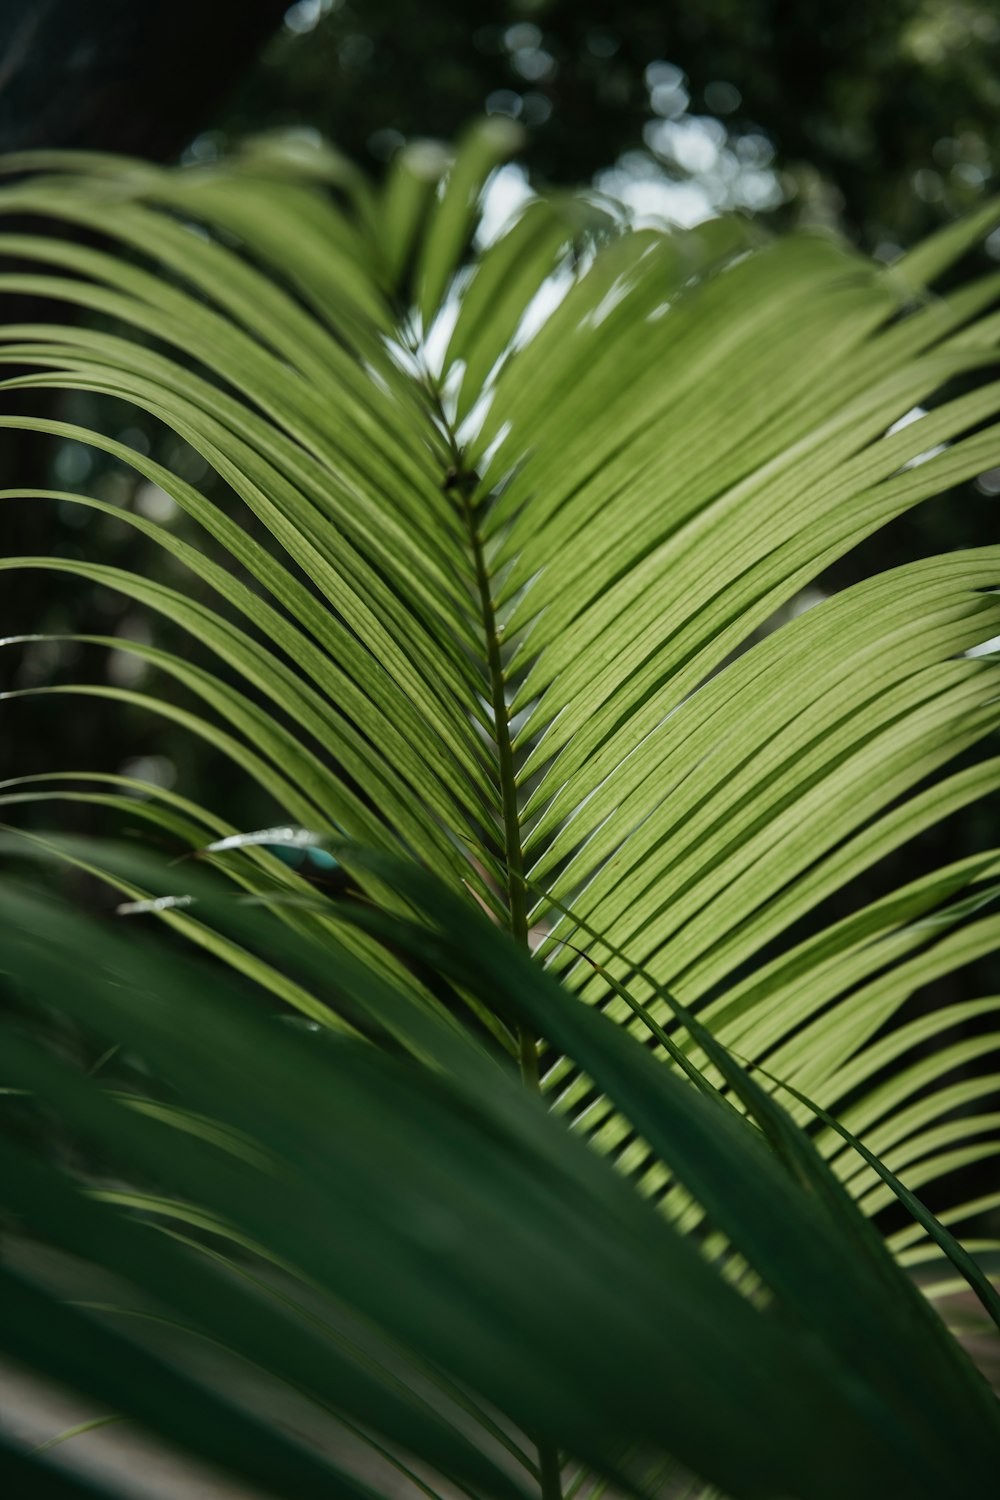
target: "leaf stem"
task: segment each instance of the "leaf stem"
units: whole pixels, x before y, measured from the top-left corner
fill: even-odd
[[[538,1442],[537,1447],[540,1471],[540,1484],[542,1500],[562,1500],[561,1479],[561,1469],[558,1450],[553,1444]]]
[[[465,505],[486,640],[487,660],[497,754],[502,813],[509,918],[512,935],[521,944],[527,945],[527,898],[520,833],[513,751],[510,735],[499,635],[481,541],[472,508],[467,501]]]
[[[486,644],[488,672],[497,756],[503,827],[504,865],[507,876],[507,900],[510,930],[516,942],[526,947],[528,942],[527,898],[513,750],[510,734],[500,642],[488,572],[474,510],[467,497],[462,495],[475,571]],[[528,1029],[519,1030],[519,1050],[522,1079],[528,1087],[537,1089],[539,1085],[536,1039]]]
[[[508,909],[511,934],[518,943],[528,947],[527,886],[525,879],[513,749],[510,734],[499,633],[483,548],[474,510],[464,490],[462,498],[474,564],[485,638],[501,798]],[[560,1459],[557,1446],[544,1440],[536,1440],[539,1468],[541,1500],[562,1500]],[[524,1086],[540,1093],[537,1041],[531,1029],[521,1026],[518,1035],[520,1071]]]
[[[453,461],[447,484],[459,501],[464,516],[473,562],[486,650],[489,688],[493,718],[502,814],[504,867],[507,875],[507,904],[510,932],[516,942],[528,948],[527,883],[525,879],[513,748],[511,740],[500,637],[482,540],[470,494],[477,480],[465,465],[435,381],[428,379],[428,389],[449,445]],[[535,1439],[538,1461],[541,1500],[562,1500],[561,1469],[558,1447],[543,1439]],[[530,1028],[522,1026],[518,1032],[519,1063],[523,1085],[534,1092],[540,1092],[537,1040]]]

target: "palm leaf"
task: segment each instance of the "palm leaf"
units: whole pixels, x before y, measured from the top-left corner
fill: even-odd
[[[321,1043],[251,1009],[235,983],[131,934],[114,934],[9,883],[2,894],[8,966],[32,994],[143,1057],[186,1107],[109,1092],[5,1026],[7,1076],[70,1123],[113,1170],[155,1178],[159,1194],[85,1191],[8,1139],[3,1148],[6,1198],[25,1233],[116,1272],[115,1308],[67,1309],[18,1271],[18,1319],[4,1319],[8,1346],[36,1369],[87,1389],[215,1462],[230,1442],[263,1487],[305,1494],[354,1483],[349,1470],[322,1475],[327,1458],[284,1451],[262,1419],[178,1383],[176,1358],[123,1312],[165,1316],[316,1399],[394,1450],[479,1493],[520,1493],[533,1472],[522,1440],[512,1444],[520,1472],[499,1468],[495,1434],[510,1420],[548,1450],[567,1449],[622,1485],[643,1490],[633,1459],[671,1452],[735,1495],[838,1495],[849,1482],[875,1497],[902,1472],[916,1494],[948,1493],[990,1463],[997,1414],[986,1387],[844,1195],[835,1214],[769,1155],[757,1130],[721,1099],[694,1090],[593,1009],[579,1006],[499,929],[414,868],[355,853],[420,907],[422,921],[403,923],[362,905],[344,914],[466,985],[520,1026],[546,1027],[635,1120],[761,1278],[751,1299],[730,1286],[725,1259],[711,1258],[551,1116],[463,1031],[374,975],[335,940],[290,949],[320,984],[329,975],[358,1010],[419,1044],[422,1061],[346,1040]],[[199,895],[220,925],[286,949],[290,939],[199,885]],[[481,1414],[476,1448],[465,1437],[460,1413]],[[107,852],[113,869],[143,869],[135,854]],[[107,1375],[89,1381],[80,1360],[93,1358]],[[823,1159],[795,1135],[821,1179]]]
[[[475,244],[476,205],[486,176],[515,141],[493,127],[471,131],[450,164],[423,147],[402,154],[379,194],[335,156],[260,144],[224,168],[167,171],[105,157],[14,158],[0,213],[50,220],[53,235],[0,234],[21,269],[0,275],[0,288],[65,303],[102,325],[20,323],[2,330],[8,388],[123,398],[197,450],[217,476],[211,496],[111,437],[47,417],[0,421],[90,445],[163,489],[185,512],[184,534],[121,510],[190,580],[179,588],[86,559],[4,559],[100,585],[158,614],[195,644],[195,653],[113,640],[183,692],[141,693],[97,681],[20,690],[25,697],[67,692],[159,713],[204,740],[259,787],[267,817],[415,860],[474,914],[481,904],[571,992],[639,1038],[650,1021],[729,1098],[733,1085],[663,997],[672,995],[709,1035],[801,1094],[791,1116],[805,1124],[813,1104],[857,1133],[877,1127],[886,1170],[912,1190],[986,1154],[989,1116],[953,1119],[979,1093],[927,1088],[919,1063],[881,1084],[882,1030],[920,986],[995,949],[1000,933],[991,911],[1000,851],[958,862],[816,929],[816,909],[932,825],[997,788],[998,762],[974,756],[1000,721],[994,659],[975,650],[998,632],[996,547],[932,558],[871,578],[770,630],[806,584],[884,524],[1000,461],[1000,385],[982,378],[996,358],[998,275],[939,296],[927,289],[1000,218],[994,208],[928,242],[887,273],[820,235],[768,241],[734,221],[679,235],[635,232],[586,201],[536,202],[490,247]],[[706,1215],[703,1184],[684,1183],[659,1120],[611,1087],[597,1051],[571,1046],[552,1015],[506,1007],[465,971],[454,999],[536,1078],[554,1109],[679,1224],[693,1229]],[[338,942],[364,969],[437,1014],[438,995],[362,924],[345,931],[334,904],[211,811],[158,796],[131,811],[123,788],[54,777],[4,788],[8,808],[84,796],[204,852],[236,883],[266,899],[298,938]],[[355,1026],[357,998],[328,1002],[210,922],[167,905],[160,917],[309,1016]],[[866,1213],[877,1213],[892,1188],[855,1169],[830,1130],[816,1144]],[[355,875],[368,900],[399,917],[421,910],[420,894],[362,860]],[[112,509],[97,497],[34,489],[4,500]],[[937,1078],[956,1065],[947,1027],[965,1011],[934,1024]],[[83,861],[140,903],[154,894],[92,856]],[[707,1220],[734,1246],[742,1223],[715,1198]],[[599,967],[579,951],[578,922],[607,945]],[[962,1067],[988,1055],[992,1033],[967,1043]],[[558,1437],[586,1460],[585,1431]]]

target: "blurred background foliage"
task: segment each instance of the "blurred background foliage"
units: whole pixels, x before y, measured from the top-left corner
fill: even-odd
[[[248,133],[287,127],[323,135],[377,176],[403,142],[418,137],[450,138],[481,112],[510,116],[524,127],[523,165],[507,168],[495,192],[499,213],[536,185],[590,182],[623,201],[637,222],[692,224],[727,210],[753,214],[777,228],[801,225],[837,232],[886,263],[928,231],[978,204],[995,188],[1000,152],[1000,8],[989,0],[733,0],[619,0],[424,0],[212,0],[5,0],[0,5],[0,149],[76,146],[123,151],[162,160],[211,161]],[[272,812],[190,736],[133,708],[57,698],[7,703],[0,753],[3,777],[73,766],[118,771],[181,788],[244,827],[264,825]],[[818,584],[824,591],[918,556],[995,539],[1000,470],[920,508],[848,558]],[[93,494],[180,526],[169,498],[121,466],[72,441],[57,444],[2,433],[3,487],[51,483]],[[111,594],[38,573],[9,576],[0,599],[0,634],[84,629],[149,639],[152,622]],[[127,527],[75,507],[5,501],[6,552],[93,556],[123,567],[171,569]],[[198,457],[121,403],[35,392],[6,396],[7,409],[39,411],[99,427],[176,468],[217,497],[222,489]],[[0,652],[4,687],[102,679],[141,689],[146,668],[132,656],[38,642]],[[1000,816],[980,809],[925,836],[927,858],[942,861],[1000,842]],[[105,814],[67,809],[67,826],[107,832]],[[1000,990],[1000,965],[968,977],[974,994]],[[872,896],[913,857],[909,851],[849,902]],[[965,986],[961,975],[919,1005],[956,998]],[[988,241],[980,272],[1000,261],[1000,231]],[[6,297],[7,318],[24,318],[25,306]]]
[[[625,190],[626,202],[685,221],[730,205],[838,226],[868,249],[888,258],[935,225],[974,205],[988,189],[1000,156],[1000,11],[992,0],[842,0],[684,0],[668,5],[659,0],[512,0],[506,4],[435,0],[416,9],[408,0],[298,0],[286,12],[282,26],[215,123],[222,136],[266,125],[296,124],[318,129],[351,154],[375,167],[414,134],[451,138],[473,113],[511,114],[526,130],[525,162],[536,179],[575,184],[593,178]],[[219,137],[208,135],[194,149],[210,150]]]

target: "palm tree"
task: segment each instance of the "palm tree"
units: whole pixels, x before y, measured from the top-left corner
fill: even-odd
[[[368,1494],[361,1439],[421,1491],[505,1496],[709,1484],[737,1496],[958,1495],[985,1489],[999,1429],[994,1398],[931,1304],[968,1282],[995,1320],[997,1293],[950,1231],[997,1201],[956,1201],[936,1220],[913,1193],[991,1154],[988,1053],[990,997],[890,1025],[915,990],[995,948],[998,852],[972,855],[832,919],[827,899],[1000,782],[1000,760],[973,753],[996,727],[997,547],[897,567],[796,613],[806,585],[861,541],[920,501],[1000,463],[1000,385],[980,378],[995,360],[997,275],[938,297],[927,291],[1000,217],[994,206],[879,269],[822,235],[768,240],[739,220],[679,234],[632,230],[593,197],[535,199],[493,240],[476,229],[484,182],[515,143],[498,121],[471,131],[452,158],[424,143],[402,151],[378,192],[329,149],[264,140],[227,166],[169,171],[107,157],[40,157],[0,195],[0,212],[53,219],[66,235],[2,234],[0,248],[23,264],[0,288],[68,303],[88,321],[7,326],[1,349],[16,388],[98,393],[128,401],[197,451],[219,478],[214,497],[117,439],[57,419],[0,419],[90,445],[161,489],[188,518],[184,530],[76,492],[8,490],[3,498],[113,513],[167,555],[149,578],[82,558],[5,558],[0,567],[55,570],[120,593],[191,638],[191,652],[114,637],[73,636],[129,654],[182,688],[155,695],[109,682],[20,688],[124,703],[180,724],[257,785],[275,825],[248,833],[180,794],[108,774],[24,775],[2,789],[7,807],[82,800],[141,822],[212,869],[151,864],[126,848],[10,832],[4,849],[87,869],[208,953],[197,959],[133,929],[113,931],[53,902],[15,869],[3,889],[6,953],[29,1015],[39,1002],[123,1053],[130,1085],[108,1090],[7,1026],[13,1110],[46,1100],[95,1156],[73,1171],[9,1133],[3,1148],[7,1206],[18,1221],[3,1324],[6,1350],[276,1495]],[[322,1450],[300,1443],[231,1365],[235,1355],[339,1424]],[[71,1279],[38,1277],[26,1245],[40,1240],[118,1277],[117,1311],[81,1309]],[[167,1319],[228,1351],[221,1373],[186,1367],[147,1330]],[[328,894],[286,861],[291,850],[344,866],[349,894]],[[10,1452],[7,1465],[46,1493],[79,1493],[78,1482]],[[887,1239],[870,1221],[891,1202],[908,1220]]]

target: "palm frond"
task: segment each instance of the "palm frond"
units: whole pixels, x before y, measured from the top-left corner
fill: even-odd
[[[355,870],[361,892],[440,978],[440,938],[425,950],[407,919],[424,909],[419,885],[387,874],[403,856],[461,908],[485,953],[484,906],[524,951],[515,962],[503,946],[489,991],[465,956],[449,1003],[540,1082],[548,1103],[592,1148],[586,1170],[657,1203],[695,1285],[705,1265],[677,1229],[709,1228],[750,1278],[726,1305],[737,1327],[776,1339],[748,1293],[774,1229],[746,1199],[692,1174],[712,1159],[712,1126],[682,1170],[671,1116],[676,1067],[695,1066],[730,1132],[773,1102],[712,1059],[714,1046],[780,1079],[839,1215],[877,1215],[901,1181],[910,1192],[992,1151],[988,1076],[951,1077],[988,1057],[994,1032],[951,1043],[953,1024],[993,1011],[987,1000],[881,1034],[920,987],[996,949],[999,850],[967,858],[828,922],[823,905],[941,820],[997,790],[1000,764],[980,748],[1000,723],[995,657],[979,648],[1000,633],[1000,548],[955,551],[874,576],[795,615],[802,589],[884,524],[1000,462],[998,273],[938,296],[932,285],[1000,219],[993,206],[884,270],[819,234],[770,241],[737,220],[678,234],[630,231],[613,209],[586,199],[534,200],[492,245],[477,242],[477,205],[490,171],[517,143],[497,122],[470,132],[450,161],[428,146],[409,149],[377,192],[333,153],[261,143],[225,167],[167,171],[102,156],[13,158],[0,213],[49,221],[53,234],[0,233],[1,289],[72,308],[68,322],[22,322],[0,330],[6,390],[116,396],[191,446],[215,474],[210,494],[116,439],[47,415],[0,422],[88,445],[165,491],[185,515],[181,533],[99,497],[56,490],[3,491],[2,501],[119,514],[170,562],[170,584],[84,557],[3,559],[113,591],[165,620],[191,650],[83,634],[64,637],[132,653],[165,687],[148,693],[102,681],[25,686],[7,698],[66,694],[161,715],[203,740],[260,790],[263,818],[378,851]],[[164,905],[161,919],[311,1019],[368,1036],[357,993],[375,982],[457,1033],[452,1014],[419,966],[279,862],[272,848],[191,801],[157,793],[133,807],[127,784],[78,772],[36,780],[29,768],[0,791],[9,810],[78,797],[154,827],[266,902],[301,943],[333,944],[358,981],[330,999],[197,913]],[[530,1402],[580,1358],[567,1304],[531,1294],[531,1327],[563,1342],[520,1396],[460,1355],[458,1314],[444,1365],[531,1432]],[[544,1440],[608,1471],[593,1402],[573,1379]],[[789,1473],[704,1465],[691,1402],[673,1450],[736,1495],[792,1484]],[[935,1380],[894,1319],[876,1351],[858,1342],[895,1394]],[[892,1278],[880,1259],[854,1287],[853,1315],[820,1331],[841,1359]],[[835,1267],[812,1261],[804,1218],[788,1280],[770,1290],[804,1319],[812,1274],[831,1289]],[[925,1492],[946,1493],[948,1462],[927,1411],[908,1436]],[[850,1426],[853,1461],[887,1484],[889,1439]],[[68,855],[140,904],[156,893],[95,855]],[[648,1444],[652,1411],[630,1382],[635,1424],[616,1408],[615,1442]],[[800,1399],[776,1343],[759,1354],[797,1412]],[[508,960],[524,985],[561,998],[533,1008],[503,987]],[[785,1181],[753,1135],[753,1188]],[[958,1386],[966,1380],[935,1319],[923,1326]],[[888,1178],[854,1155],[828,1118],[876,1152]],[[928,1040],[937,1050],[882,1079],[882,1068]],[[586,1230],[571,1217],[538,1231],[567,1243]],[[366,1110],[386,1082],[365,1056]],[[650,1021],[660,1030],[664,1068],[645,1055]],[[305,1234],[318,1178],[295,1208]],[[607,1308],[635,1327],[635,1302]],[[485,1351],[503,1332],[474,1324]],[[608,1287],[634,1274],[608,1262]]]
[[[107,1091],[5,1025],[6,1075],[34,1101],[51,1104],[111,1167],[112,1189],[84,1190],[7,1137],[3,1145],[6,1199],[25,1234],[95,1263],[116,1276],[114,1306],[67,1308],[16,1264],[4,1272],[18,1317],[4,1320],[8,1348],[35,1369],[78,1385],[211,1460],[280,1494],[348,1492],[358,1481],[329,1457],[293,1445],[255,1411],[207,1389],[189,1355],[182,1366],[144,1330],[150,1315],[209,1339],[328,1407],[411,1463],[417,1459],[471,1492],[514,1496],[531,1483],[530,1441],[569,1451],[618,1483],[643,1492],[634,1463],[669,1452],[736,1496],[785,1492],[834,1497],[848,1483],[874,1497],[902,1473],[915,1494],[946,1493],[989,1465],[997,1414],[989,1391],[808,1143],[773,1101],[761,1107],[795,1147],[795,1172],[769,1153],[758,1130],[722,1099],[693,1089],[592,1008],[580,1006],[497,927],[412,867],[353,852],[418,906],[422,920],[404,923],[362,905],[344,913],[420,961],[433,952],[438,969],[519,1024],[549,1030],[649,1137],[759,1279],[752,1299],[731,1286],[725,1258],[712,1257],[556,1120],[465,1032],[373,973],[336,940],[293,946],[299,964],[413,1049],[395,1056],[365,1043],[290,1030],[251,1007],[235,981],[133,935],[108,931],[10,882],[2,892],[6,953],[26,998],[37,997],[144,1059],[184,1106]],[[282,924],[228,905],[200,884],[199,897],[233,938],[289,950]],[[115,1189],[114,1175],[155,1179],[156,1194]],[[107,855],[122,874],[143,868],[135,852]]]

